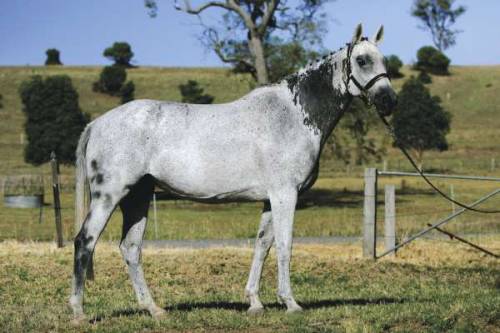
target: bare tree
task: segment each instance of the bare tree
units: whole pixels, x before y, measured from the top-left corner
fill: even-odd
[[[462,6],[455,8],[451,8],[454,6],[455,0],[415,0],[412,9],[412,15],[420,19],[424,25],[419,27],[425,30],[430,30],[435,46],[441,51],[445,50],[456,43],[456,36],[460,31],[451,29],[457,18],[465,12],[466,8]]]
[[[321,12],[323,5],[331,0],[302,0],[298,2],[288,0],[229,0],[207,1],[194,7],[190,0],[175,0],[174,5],[177,10],[193,15],[199,15],[209,9],[223,9],[224,13],[217,26],[208,26],[202,23],[205,29],[201,37],[204,44],[212,49],[223,62],[232,64],[240,71],[249,72],[254,76],[258,84],[265,84],[269,82],[268,64],[266,60],[266,48],[269,43],[278,41],[298,42],[319,45],[321,40],[321,34],[325,32],[325,14]],[[156,16],[158,9],[156,0],[145,0],[145,5],[149,10],[152,17]],[[279,37],[272,38],[272,33],[279,30]],[[297,4],[292,6],[292,1]]]

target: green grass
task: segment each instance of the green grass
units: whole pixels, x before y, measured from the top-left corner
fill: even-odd
[[[0,244],[0,331],[11,332],[83,331],[88,332],[175,332],[179,331],[228,332],[382,332],[500,332],[500,272],[497,260],[480,255],[471,249],[451,242],[420,241],[399,252],[397,258],[374,262],[360,258],[361,244],[326,246],[295,246],[291,279],[297,301],[306,309],[302,314],[286,315],[283,308],[276,303],[276,286],[275,257],[273,252],[265,266],[262,284],[262,299],[267,309],[263,315],[256,317],[248,316],[245,311],[247,306],[243,293],[251,258],[251,249],[171,250],[146,250],[143,257],[145,274],[157,303],[168,310],[166,316],[158,322],[139,310],[124,265],[115,246],[99,245],[96,254],[96,281],[87,283],[85,309],[91,321],[76,329],[70,323],[71,316],[67,305],[71,274],[72,251],[70,246],[59,251],[49,244],[5,242]],[[487,239],[487,246],[498,252],[500,248],[500,238]]]

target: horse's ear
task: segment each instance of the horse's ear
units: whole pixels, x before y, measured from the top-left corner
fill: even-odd
[[[384,35],[384,27],[385,26],[381,25],[378,30],[376,34],[372,37],[371,41],[375,44],[378,45],[383,41]]]
[[[359,23],[356,28],[352,39],[351,43],[354,44],[360,41],[360,40],[362,36],[363,30],[362,25],[363,24]]]

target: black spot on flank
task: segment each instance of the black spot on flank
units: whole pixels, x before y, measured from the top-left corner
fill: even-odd
[[[258,237],[259,239],[263,237],[264,237],[265,233],[263,230],[259,232]]]
[[[130,264],[129,260],[126,260],[126,261],[127,266],[131,265]]]
[[[97,171],[98,169],[98,165],[96,160],[95,159],[91,161],[91,167],[93,171]]]
[[[101,196],[101,192],[99,191],[94,191],[96,192],[92,192],[92,198],[97,199],[99,199]]]
[[[99,184],[103,183],[103,174],[99,173],[96,176],[96,183]]]

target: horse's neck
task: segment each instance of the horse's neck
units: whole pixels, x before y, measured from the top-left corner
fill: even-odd
[[[345,88],[342,79],[342,60],[345,56],[345,52],[341,52],[329,56],[315,65],[306,68],[290,76],[285,79],[291,92],[293,97],[293,101],[303,113],[304,119],[304,125],[321,136],[321,145],[323,145],[341,118],[347,108],[348,108],[352,98]]]

